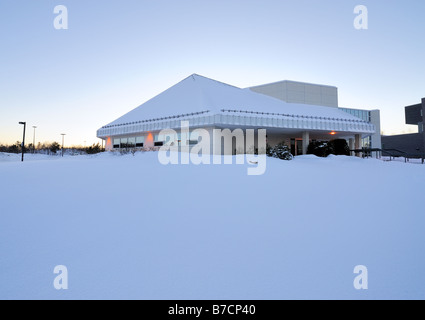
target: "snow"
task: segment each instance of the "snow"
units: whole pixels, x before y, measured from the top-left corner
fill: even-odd
[[[262,94],[256,93],[248,89],[242,89],[198,75],[194,74],[150,100],[116,120],[107,125],[115,125],[165,117],[208,111],[212,114],[220,114],[222,109],[255,112],[287,114],[298,116],[305,116],[335,118],[349,120],[361,120],[336,108],[322,106],[298,104],[291,104]]]
[[[313,156],[298,157],[289,162],[268,158],[266,175],[260,176],[247,176],[246,165],[161,166],[156,152],[124,156],[105,154],[95,156],[55,157],[28,155],[26,162],[22,163],[8,155],[0,154],[1,200],[0,229],[0,299],[419,299],[425,299],[425,280],[423,186],[425,179],[425,166],[421,165],[333,156],[322,160]],[[354,269],[358,265],[367,266],[369,273],[369,289],[360,291],[353,289]],[[53,285],[56,265],[66,265],[69,273],[69,290],[56,291]]]

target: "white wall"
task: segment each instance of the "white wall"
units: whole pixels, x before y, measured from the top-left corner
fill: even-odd
[[[372,110],[371,113],[371,122],[376,128],[376,133],[371,136],[372,148],[382,148],[381,130],[380,111],[381,110]]]
[[[338,90],[336,87],[314,84],[291,81],[282,81],[276,83],[263,85],[250,88],[250,90],[276,98],[289,103],[294,103],[325,106],[338,108]]]

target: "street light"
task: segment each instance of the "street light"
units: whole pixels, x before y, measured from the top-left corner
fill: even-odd
[[[19,124],[24,126],[23,131],[23,140],[21,150],[22,148],[22,163],[24,160],[24,156],[25,140],[26,124],[26,122],[19,122]]]
[[[64,138],[66,134],[61,134],[62,136],[62,158],[64,155]]]
[[[37,127],[38,126],[33,126],[34,131],[33,140],[33,154],[35,154],[35,131]]]

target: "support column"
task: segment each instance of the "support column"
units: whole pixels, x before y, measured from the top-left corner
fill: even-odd
[[[355,148],[355,140],[354,138],[350,138],[349,141],[349,146],[350,150],[354,150]],[[352,156],[355,156],[355,153],[354,152],[350,152],[351,157]]]
[[[371,148],[380,149],[382,148],[381,129],[380,111],[378,110],[373,110],[370,112],[371,122],[375,127],[376,132],[371,136]],[[377,157],[378,159],[379,154],[378,152],[374,152],[373,154],[372,152],[372,157]]]
[[[362,136],[358,134],[356,135],[355,136],[355,149],[357,150],[361,149],[361,138]],[[358,153],[357,155],[358,157],[362,157],[362,153]]]
[[[303,145],[302,149],[303,155],[306,155],[307,153],[308,146],[310,142],[309,133],[309,132],[305,131],[307,132],[303,132],[302,139],[303,137]]]

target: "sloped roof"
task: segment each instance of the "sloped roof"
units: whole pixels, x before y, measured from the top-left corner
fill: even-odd
[[[290,114],[295,116],[336,118],[344,120],[358,120],[360,119],[336,108],[312,105],[308,105],[288,103],[247,89],[242,89],[195,74],[193,74],[177,84],[111,123],[108,126],[118,125],[151,119],[181,115],[209,111],[209,113],[216,114],[222,113],[222,109],[229,110],[235,110],[253,112],[278,113]]]

